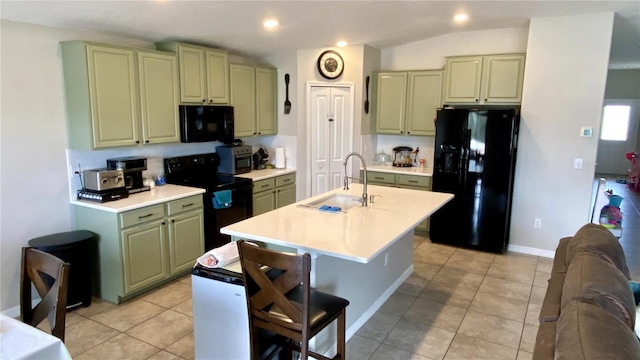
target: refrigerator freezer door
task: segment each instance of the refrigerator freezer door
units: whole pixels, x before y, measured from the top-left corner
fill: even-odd
[[[430,237],[433,241],[477,248],[497,252],[505,251],[508,236],[513,176],[515,161],[515,137],[517,133],[517,116],[515,110],[470,110],[464,115],[464,110],[444,110],[438,113],[438,121],[436,127],[436,155],[432,189],[438,191],[453,193],[456,197],[431,217]],[[454,145],[439,143],[444,140],[456,139],[460,143],[458,174],[455,178],[446,172],[446,161],[439,167],[438,156],[446,160],[446,150],[439,153],[437,149]],[[449,127],[450,121],[439,121],[445,119],[457,118],[457,128]],[[465,116],[464,121],[458,118]]]

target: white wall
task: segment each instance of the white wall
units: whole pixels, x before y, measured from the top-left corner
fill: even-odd
[[[300,193],[301,187],[297,186],[297,195],[298,201],[307,197],[311,194],[311,188],[308,181],[310,177],[309,158],[309,145],[307,140],[308,122],[306,90],[309,82],[324,82],[334,84],[352,84],[354,88],[353,149],[360,149],[362,141],[362,128],[364,85],[363,67],[364,61],[364,46],[348,46],[343,48],[304,49],[297,52],[298,68],[297,91],[296,98],[299,105],[297,112],[298,121],[297,136],[298,140],[297,157],[297,181],[304,181],[304,192]],[[318,57],[322,52],[329,49],[339,52],[344,61],[344,70],[342,75],[337,79],[331,81],[323,78],[319,73],[316,66]],[[355,161],[352,171],[356,171],[358,165]]]
[[[492,30],[460,32],[448,34],[403,45],[383,49],[381,55],[381,70],[408,70],[431,69],[443,69],[445,64],[445,57],[452,56],[512,53],[522,53],[526,51],[528,28],[511,28]]]
[[[79,32],[1,21],[1,107],[0,169],[2,181],[0,186],[0,255],[1,267],[0,309],[4,310],[19,304],[19,272],[21,247],[26,246],[29,239],[44,235],[71,230],[70,210],[65,149],[67,149],[66,118],[61,61],[58,42],[62,41],[84,39],[138,47],[150,47],[149,43],[136,40],[112,38],[102,34]]]
[[[573,235],[581,226],[589,221],[589,212],[601,112],[603,102],[613,22],[613,13],[580,16],[539,18],[534,19],[530,22],[523,94],[520,136],[516,172],[510,239],[510,245],[554,251],[561,237]],[[594,128],[594,136],[590,138],[579,137],[580,126],[590,126]],[[573,169],[573,158],[584,158],[582,170]],[[534,218],[542,218],[542,228],[533,228]]]

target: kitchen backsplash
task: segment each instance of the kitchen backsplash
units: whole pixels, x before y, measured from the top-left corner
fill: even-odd
[[[106,168],[106,159],[131,156],[138,156],[147,157],[147,170],[143,172],[143,176],[152,176],[164,172],[163,158],[168,157],[172,157],[211,152],[215,152],[215,146],[220,145],[220,142],[209,142],[205,143],[199,143],[151,145],[147,145],[142,147],[119,148],[100,150],[86,151],[66,149],[68,173],[70,179],[69,183],[70,197],[75,198],[76,191],[82,187],[80,177],[74,173],[80,169],[84,170],[102,168]]]
[[[144,177],[151,177],[164,172],[163,158],[215,152],[215,147],[223,144],[220,142],[207,142],[205,143],[185,143],[154,145],[148,145],[137,147],[118,148],[101,150],[86,151],[66,149],[66,153],[70,195],[71,199],[75,199],[77,191],[82,188],[80,177],[75,172],[79,170],[106,168],[106,159],[131,156],[147,157],[147,170],[142,173]],[[270,163],[275,164],[274,154],[276,146],[284,146],[286,150],[286,160],[287,168],[295,168],[295,153],[296,140],[293,136],[264,136],[260,137],[243,139],[247,145],[251,145],[254,153],[260,145],[267,147],[271,159]]]
[[[408,146],[413,148],[414,150],[419,146],[419,158],[425,159],[425,167],[429,168],[433,168],[435,137],[431,136],[415,136],[393,135],[377,135],[377,149],[376,153],[383,151],[388,154],[393,155],[393,148],[399,146]]]

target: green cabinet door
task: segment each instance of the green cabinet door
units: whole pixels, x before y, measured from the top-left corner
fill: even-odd
[[[269,190],[253,194],[253,215],[256,216],[270,211],[275,209],[275,190]]]
[[[408,73],[408,86],[407,97],[406,120],[406,134],[411,135],[435,135],[435,121],[437,110],[441,106],[442,80],[443,75],[441,71],[417,71]]]
[[[210,49],[205,51],[206,60],[207,88],[207,101],[211,104],[229,104],[229,77],[228,56],[226,51],[218,51]]]
[[[374,81],[374,85],[376,97],[374,112],[377,133],[396,134],[404,134],[404,126],[406,99],[407,77],[407,72],[402,72],[398,73],[394,72],[385,73],[384,71],[376,74]]]
[[[142,52],[138,51],[138,60],[142,129],[144,143],[160,143],[179,142],[180,138],[178,106],[179,94],[177,60],[175,55],[152,52]]]
[[[234,121],[235,137],[250,136],[257,134],[255,119],[256,117],[256,87],[255,68],[250,66],[230,64],[230,102],[234,109]]]
[[[277,134],[277,72],[275,69],[261,68],[256,68],[256,127],[258,135],[268,135]]]
[[[180,101],[186,103],[202,103],[206,102],[207,93],[206,92],[206,66],[205,51],[197,47],[191,47],[183,45],[177,45],[179,61],[180,87]]]
[[[169,274],[166,243],[165,220],[159,220],[132,227],[121,231],[122,247],[122,253],[124,269],[124,289],[126,294],[153,284],[166,278]]]
[[[295,184],[283,186],[276,188],[275,200],[275,204],[276,208],[283,207],[295,203],[296,201]]]
[[[483,56],[471,56],[467,57],[458,57],[448,58],[446,64],[446,75],[445,86],[444,103],[478,103],[480,100],[480,95],[483,60]]]
[[[487,56],[484,58],[483,81],[483,100],[487,103],[520,103],[522,98],[522,91],[524,74],[525,54],[515,54],[513,55],[499,55]]]
[[[199,256],[203,253],[204,245],[204,227],[203,212],[201,208],[200,210],[186,212],[169,218],[168,222],[169,226],[170,267],[170,271],[171,275],[188,269],[192,267]]]
[[[93,147],[98,148],[134,145],[139,142],[138,118],[135,64],[134,50],[91,45],[86,45],[87,54],[88,84],[90,99]]]

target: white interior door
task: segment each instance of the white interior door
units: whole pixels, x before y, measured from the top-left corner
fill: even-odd
[[[342,186],[344,168],[342,164],[345,156],[352,151],[353,115],[350,87],[336,87],[314,86],[311,90],[311,163],[311,195],[317,195],[336,188]]]
[[[617,141],[605,140],[599,139],[598,146],[596,164],[596,173],[603,174],[628,175],[628,171],[631,166],[631,162],[625,157],[625,153],[635,151],[636,147],[636,142],[638,138],[639,122],[639,113],[638,109],[640,104],[640,100],[611,100],[605,99],[604,106],[609,105],[621,105],[630,107],[628,128],[626,140]]]

